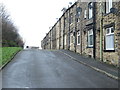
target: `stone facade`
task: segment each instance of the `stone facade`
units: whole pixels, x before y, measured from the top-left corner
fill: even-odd
[[[103,30],[102,43],[103,48],[102,46],[102,48],[103,52],[102,50],[103,59],[101,59],[105,62],[110,63],[108,64],[118,65],[119,55],[118,56],[119,51],[118,46],[119,48],[118,43],[119,43],[118,38],[119,38],[118,34],[119,30],[118,30],[120,27],[118,24],[119,23],[118,19],[120,17],[116,14],[108,12],[110,13],[106,13],[105,11],[102,12],[104,12],[102,17],[103,19],[102,23],[103,23]],[[100,3],[97,3],[96,8],[98,8],[96,14],[97,15],[96,22],[97,23],[96,26],[97,26],[96,33],[96,48],[97,46],[96,51],[96,58],[98,58],[99,60],[100,56],[100,50],[99,52],[100,48],[100,32],[99,27],[100,29],[100,22],[99,24],[100,19],[99,12]],[[106,47],[106,42],[107,42],[106,40],[107,36],[106,31],[107,33],[107,28],[110,28],[108,27],[113,27],[114,29],[114,49],[110,50],[109,51]],[[117,9],[118,10],[119,10],[118,7],[120,4],[119,2],[113,2],[113,7]],[[105,6],[105,2],[102,3],[104,9]]]
[[[57,22],[46,36],[41,42],[42,43],[41,45],[43,49],[65,49],[73,51],[81,54],[82,55],[88,56],[92,58],[95,58],[104,62],[115,65],[118,65],[118,61],[120,60],[120,2],[112,2],[112,9],[108,9],[107,5],[109,3],[103,2],[84,2],[76,1],[72,6],[67,9],[59,19]],[[108,10],[110,11],[108,13],[107,9]]]
[[[52,49],[56,49],[56,43],[57,45],[56,40],[56,29],[55,25],[52,29]]]
[[[68,41],[69,37],[69,18],[68,20],[69,15],[68,17],[69,11],[66,11],[65,15],[64,16],[64,31],[63,35],[64,39],[64,49],[68,49],[69,43],[69,39]]]
[[[56,49],[60,49],[60,44],[59,46],[60,42],[59,44],[60,40],[60,24],[59,23],[61,22],[57,22],[56,27],[56,41],[57,45],[56,43]]]
[[[61,20],[60,27],[61,28],[60,31],[60,49],[63,49],[63,43],[64,45],[63,41],[63,37],[64,25],[64,16],[62,16],[60,20]]]

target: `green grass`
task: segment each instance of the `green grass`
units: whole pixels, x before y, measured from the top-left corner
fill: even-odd
[[[12,57],[19,51],[23,49],[19,47],[0,47],[0,67],[12,59]]]

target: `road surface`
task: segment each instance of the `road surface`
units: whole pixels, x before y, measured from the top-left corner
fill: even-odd
[[[65,55],[61,52],[57,51],[41,50],[35,49],[27,49],[18,53],[15,57],[2,71],[2,87],[5,88],[116,88],[118,87],[118,83],[117,80],[115,80],[103,74],[92,69],[73,60],[71,60],[71,58]]]

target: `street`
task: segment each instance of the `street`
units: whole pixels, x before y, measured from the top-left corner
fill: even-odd
[[[117,80],[111,78],[84,65],[77,62],[73,60],[70,59],[73,59],[58,51],[41,50],[37,49],[27,49],[18,53],[15,57],[2,71],[2,87],[5,88],[116,88],[118,87],[118,83]]]

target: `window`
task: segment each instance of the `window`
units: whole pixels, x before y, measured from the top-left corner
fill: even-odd
[[[77,45],[80,45],[80,31],[78,31],[77,34]]]
[[[109,13],[111,8],[112,8],[112,0],[107,0],[105,4],[105,7],[106,11],[105,9],[106,13]]]
[[[84,19],[88,18],[87,17],[87,10],[85,10],[84,13]]]
[[[77,14],[76,14],[78,18],[81,14],[81,10],[77,10]]]
[[[65,16],[65,27],[67,27],[67,18]]]
[[[77,12],[77,16],[80,16],[82,11],[82,10],[79,6],[76,10]]]
[[[81,14],[82,10],[79,6],[76,10],[76,18],[77,22],[80,22],[79,18]]]
[[[71,33],[70,36],[70,42],[72,45],[73,41],[73,33]]]
[[[78,17],[76,21],[79,22],[80,22],[80,19]]]
[[[93,47],[93,29],[92,29],[88,31],[88,47]]]
[[[79,12],[78,10],[77,15],[80,16],[81,14],[80,10]]]
[[[105,44],[106,46],[106,50],[114,50],[114,28],[112,27],[108,28],[106,28],[106,40]]]
[[[61,38],[60,41],[60,46],[63,46],[63,38]]]
[[[89,7],[88,11],[89,15],[88,13],[88,19],[92,18],[93,16],[93,3],[91,2],[90,4],[89,2],[88,9]]]
[[[73,23],[73,13],[71,13],[70,16],[70,24]]]
[[[66,45],[66,36],[65,34],[64,41],[64,45]]]

